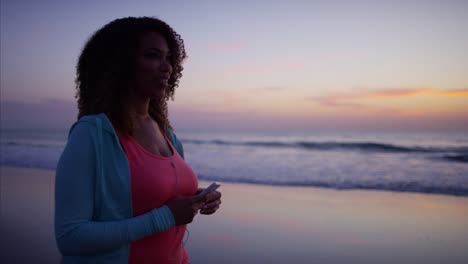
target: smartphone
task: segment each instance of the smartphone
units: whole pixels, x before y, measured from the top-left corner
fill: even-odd
[[[221,186],[219,182],[214,182],[212,183],[205,189],[200,193],[199,192],[198,196],[202,196],[210,192],[215,190]]]

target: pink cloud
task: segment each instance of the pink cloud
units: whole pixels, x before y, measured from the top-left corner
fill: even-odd
[[[450,90],[431,88],[396,88],[394,89],[387,89],[376,91],[368,91],[362,92],[328,96],[322,97],[310,97],[306,99],[314,101],[323,106],[339,108],[353,109],[357,110],[362,109],[385,111],[399,112],[402,110],[387,108],[378,108],[363,105],[357,102],[349,102],[354,101],[379,98],[380,99],[388,99],[417,96],[468,96],[468,89],[462,89]]]
[[[449,130],[468,131],[468,122],[466,111],[437,113],[422,113],[418,115],[403,115],[398,112],[387,111],[379,109],[371,111],[359,111],[366,113],[357,115],[350,106],[335,114],[331,114],[319,111],[295,113],[272,113],[256,111],[254,106],[246,106],[243,102],[241,97],[238,98],[239,107],[221,108],[217,109],[209,106],[182,105],[171,105],[169,111],[169,117],[175,129],[179,131],[279,131],[334,130],[396,130],[400,129],[409,130]],[[45,100],[35,103],[4,101],[0,103],[1,129],[16,128],[34,128],[67,129],[76,119],[77,113],[76,102],[61,100]],[[329,105],[336,103],[351,104],[354,102],[340,101],[335,102],[332,100]],[[353,107],[366,107],[357,105]]]

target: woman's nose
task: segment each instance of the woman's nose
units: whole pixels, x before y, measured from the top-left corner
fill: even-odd
[[[169,61],[163,61],[165,62],[161,63],[161,67],[160,68],[161,72],[167,73],[171,73],[172,71],[172,67]]]

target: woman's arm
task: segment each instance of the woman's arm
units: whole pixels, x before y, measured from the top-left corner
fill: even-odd
[[[123,220],[102,222],[92,221],[94,202],[94,192],[96,169],[96,154],[91,132],[94,128],[91,123],[81,122],[74,127],[57,166],[55,188],[55,234],[58,247],[62,255],[89,255],[103,253],[114,250],[131,242],[152,234],[164,231],[176,225],[171,210],[166,205],[139,216]]]

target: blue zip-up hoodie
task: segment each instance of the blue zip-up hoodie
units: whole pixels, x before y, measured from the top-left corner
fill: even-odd
[[[176,225],[171,211],[166,205],[141,215],[133,217],[130,181],[130,170],[128,160],[121,146],[117,135],[109,119],[103,114],[83,116],[70,128],[67,144],[61,156],[56,169],[55,190],[55,235],[58,248],[62,255],[62,263],[128,263],[130,243],[150,235],[162,232]],[[171,135],[173,145],[183,158],[183,147],[171,130],[165,129],[166,133]]]

